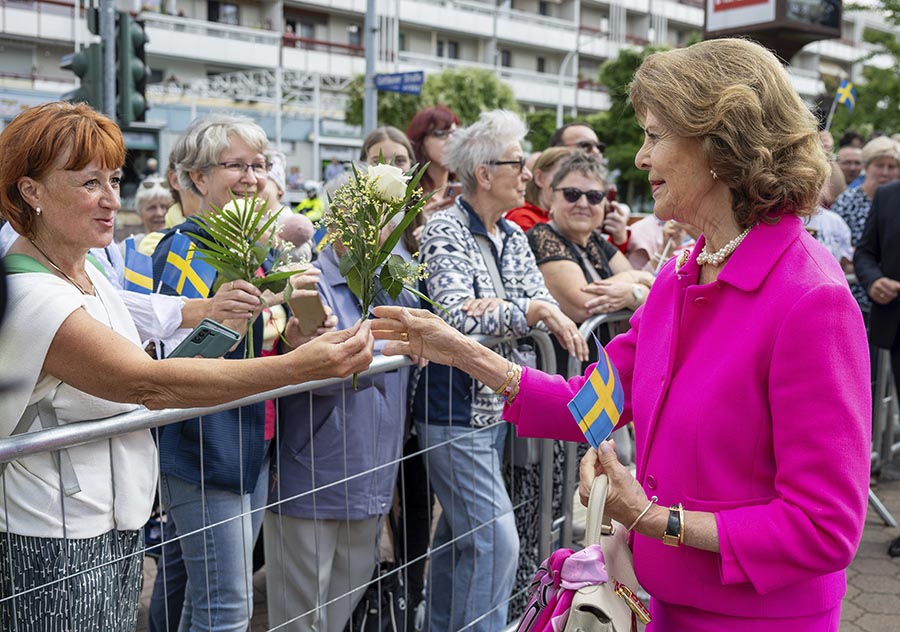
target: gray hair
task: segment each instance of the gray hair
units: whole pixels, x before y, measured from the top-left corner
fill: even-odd
[[[202,195],[189,174],[193,171],[205,171],[218,162],[222,153],[227,149],[234,138],[240,139],[255,151],[265,155],[268,145],[268,141],[264,131],[253,119],[243,116],[211,114],[193,121],[178,141],[172,151],[173,157],[178,153],[178,160],[174,162],[179,185],[183,188],[192,190],[198,195]]]
[[[472,194],[477,188],[475,173],[479,166],[499,159],[508,146],[516,142],[522,142],[528,130],[523,120],[516,113],[506,110],[494,110],[482,113],[477,121],[469,126],[457,130],[449,139],[444,157],[446,165],[450,172],[455,173],[462,186],[464,193]]]
[[[156,200],[166,200],[168,205],[171,205],[174,201],[172,193],[166,185],[166,180],[160,177],[154,176],[143,179],[136,193],[135,198],[135,207],[139,214],[146,207]]]
[[[562,161],[552,180],[551,185],[552,189],[558,187],[562,180],[570,174],[576,172],[595,179],[602,183],[603,187],[606,188],[608,184],[608,179],[607,172],[601,161],[597,157],[581,152],[575,152]]]

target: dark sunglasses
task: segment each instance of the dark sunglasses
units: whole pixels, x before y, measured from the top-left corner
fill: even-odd
[[[569,145],[572,146],[576,146],[585,152],[589,152],[595,149],[602,154],[606,148],[606,144],[602,142],[584,141],[580,141]]]
[[[524,156],[516,160],[493,160],[488,163],[493,166],[510,165],[515,165],[518,169],[519,173],[523,172],[526,163],[526,159]]]
[[[606,196],[606,192],[597,190],[589,190],[585,191],[572,187],[565,187],[563,188],[555,188],[554,191],[561,191],[565,200],[570,203],[576,204],[583,194],[590,205],[597,205],[601,203]]]

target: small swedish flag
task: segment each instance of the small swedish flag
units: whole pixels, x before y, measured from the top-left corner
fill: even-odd
[[[189,298],[208,298],[216,274],[215,269],[203,260],[202,254],[198,253],[191,239],[179,231],[172,237],[172,243],[161,278],[162,282],[176,291],[179,295]]]
[[[125,290],[146,294],[152,293],[153,286],[152,271],[152,258],[137,251],[135,245],[134,236],[126,238],[125,245],[124,268]]]
[[[618,422],[624,408],[624,394],[618,372],[598,340],[598,361],[585,383],[568,404],[568,408],[591,445],[595,448],[608,437]]]
[[[856,97],[857,95],[852,83],[846,80],[842,80],[837,91],[837,102],[846,106],[851,114],[855,106]]]

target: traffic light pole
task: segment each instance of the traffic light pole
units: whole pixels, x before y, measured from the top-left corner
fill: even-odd
[[[115,29],[116,11],[114,0],[101,0],[99,17],[103,56],[103,113],[112,119],[116,121],[116,65],[115,61],[116,45]]]

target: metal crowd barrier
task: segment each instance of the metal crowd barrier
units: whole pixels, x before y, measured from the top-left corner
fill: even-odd
[[[894,432],[898,417],[898,401],[891,368],[890,353],[887,349],[877,349],[875,365],[876,376],[875,380],[873,404],[872,453],[872,469],[879,470],[885,464],[890,462],[900,449],[900,443],[894,443]],[[868,493],[869,502],[887,527],[898,528],[898,522],[870,486]]]
[[[215,412],[320,389],[324,387],[342,384],[349,390],[349,380],[328,379],[280,388],[213,407],[151,411],[142,409],[125,414],[99,420],[80,422],[8,437],[0,438],[0,464],[34,454],[53,452],[110,438],[135,431],[156,428],[188,419],[201,418]],[[553,442],[548,440],[540,440],[541,455],[539,497],[524,500],[519,503],[540,506],[539,544],[541,553],[550,553]],[[543,370],[552,373],[556,372],[556,360],[553,345],[548,334],[535,330],[528,338],[533,343]],[[395,370],[411,364],[405,356],[387,358],[379,355],[367,371],[360,374],[361,378]],[[484,336],[472,336],[490,348],[508,339]],[[392,571],[400,573],[420,559],[406,559],[402,567]],[[527,593],[528,584],[518,587],[511,598]],[[331,603],[367,586],[353,587],[344,595],[333,598]],[[169,545],[176,540],[193,535],[196,531],[163,542]],[[17,594],[1,596],[0,603],[17,598]],[[265,511],[275,506],[267,501],[264,507],[253,511]],[[397,464],[397,460],[377,466],[386,468]],[[318,487],[303,494],[312,494],[324,488]],[[243,520],[245,515],[235,516],[229,520]],[[204,529],[209,529],[221,523],[204,525]],[[138,553],[142,556],[151,551],[145,548]],[[175,629],[176,622],[170,622],[170,629]],[[348,478],[330,485],[343,484]],[[311,613],[300,613],[298,619]],[[316,607],[323,608],[329,604],[325,603]],[[520,614],[511,609],[510,615]],[[371,474],[372,470],[357,475]],[[397,396],[405,398],[405,392]]]

